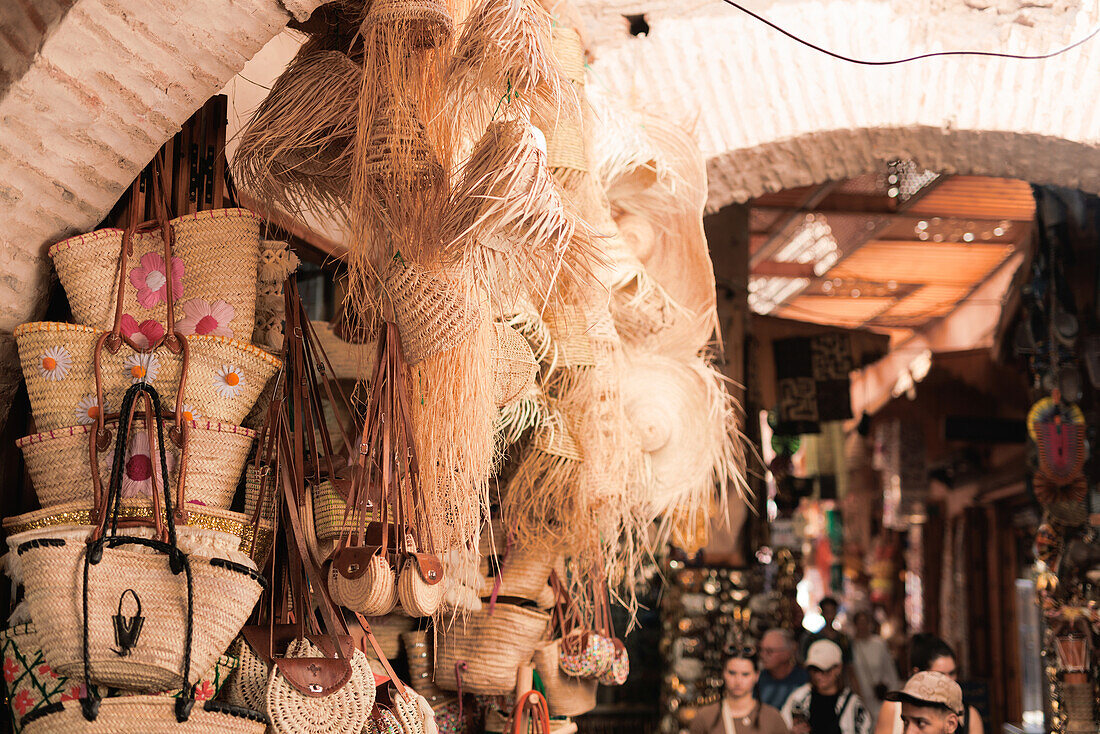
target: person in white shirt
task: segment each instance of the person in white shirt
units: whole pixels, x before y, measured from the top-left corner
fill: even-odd
[[[810,683],[795,690],[786,701],[781,713],[792,734],[871,734],[872,726],[871,717],[858,695],[844,685],[842,679],[844,671],[842,652],[840,646],[830,640],[820,639],[810,645],[806,659],[806,667],[810,675]]]
[[[877,720],[879,712],[887,692],[898,689],[902,682],[885,640],[875,632],[873,619],[869,611],[861,610],[855,614],[853,619],[855,634],[852,644],[852,651],[856,688],[873,718]]]

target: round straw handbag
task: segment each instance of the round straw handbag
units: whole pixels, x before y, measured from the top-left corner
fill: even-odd
[[[186,471],[181,473],[180,450],[171,440],[168,444],[170,483],[176,485],[180,473],[185,476],[183,490],[186,502],[216,508],[229,509],[256,432],[235,425],[203,420],[185,421],[187,433]],[[76,502],[92,503],[93,499],[88,455],[90,434],[94,432],[94,425],[78,425],[20,438],[16,445],[22,450],[27,470],[42,508]],[[148,439],[143,429],[132,435],[123,475],[123,493],[125,497],[148,496],[158,481],[158,468],[153,459],[158,449]],[[109,474],[112,456],[105,451],[97,456],[102,481],[104,485]]]
[[[534,662],[545,689],[545,693],[551,716],[579,716],[592,710],[596,705],[597,680],[589,678],[578,678],[567,676],[561,671],[559,663],[560,649],[560,640],[554,640],[537,648],[534,654]]]
[[[220,557],[187,556],[179,547],[175,524],[163,519],[174,516],[171,493],[166,483],[153,497],[154,538],[119,534],[117,517],[121,508],[121,448],[126,444],[128,420],[120,421],[114,470],[97,526],[88,529],[87,540],[55,536],[18,540],[16,545],[29,611],[47,660],[59,675],[81,678],[91,683],[147,693],[191,685],[193,670],[208,670],[227,647],[253,609],[264,582],[252,564]],[[138,383],[127,392],[122,403],[122,415],[129,416],[137,396],[146,396],[156,421],[161,471],[167,475],[160,401],[153,387]],[[99,699],[89,690],[81,704],[90,709]]]
[[[615,654],[615,647],[611,640],[597,633],[589,631],[576,631],[566,635],[561,642],[561,653],[559,663],[562,671],[568,675],[576,677],[597,678],[605,674],[613,665]]]
[[[397,585],[398,596],[405,613],[411,617],[424,617],[433,615],[439,609],[444,590],[443,580],[444,574],[443,567],[439,559],[430,554],[414,553],[407,558],[400,573]]]
[[[337,572],[333,579],[338,597],[344,606],[367,616],[383,616],[389,614],[398,604],[397,580],[393,569],[386,557],[379,553],[373,553],[362,568],[353,563],[345,564],[345,569],[340,569],[336,563]],[[354,574],[351,578],[345,572]]]
[[[130,240],[132,248],[124,275],[123,312],[137,322],[150,320],[164,324],[167,313],[162,291],[170,269],[180,310],[177,330],[184,334],[206,333],[206,329],[217,328],[220,334],[247,342],[251,339],[254,324],[261,218],[245,209],[216,209],[183,216],[168,222],[172,233],[171,268],[166,267],[161,229],[134,233]],[[103,229],[61,241],[47,251],[53,260],[77,324],[110,330],[115,312],[119,279],[119,258],[124,236],[123,229]]]
[[[469,614],[464,624],[456,622],[451,628],[439,631],[436,655],[436,683],[445,690],[493,695],[507,694],[514,689],[518,668],[529,661],[538,643],[545,637],[550,618],[547,613],[509,604],[498,604],[491,610],[487,609]]]
[[[618,638],[610,638],[615,650],[612,664],[608,670],[598,678],[600,685],[611,686],[623,685],[626,681],[629,675],[630,667],[629,656],[626,648],[623,642]]]
[[[99,411],[94,363],[97,343],[104,331],[71,323],[33,322],[18,326],[14,332],[35,422],[41,432],[94,421]],[[252,345],[223,336],[187,336],[189,359],[184,389],[186,405],[194,418],[238,424],[246,417],[268,381],[280,368],[281,360]],[[136,382],[143,381],[163,390],[165,401],[174,405],[182,374],[183,356],[164,349],[143,354],[124,345],[115,353],[102,349],[100,369],[104,401],[108,411],[116,410],[126,389]]]
[[[268,686],[266,694],[266,707],[273,729],[280,734],[333,734],[337,732],[360,733],[366,725],[375,702],[375,679],[366,656],[358,649],[352,652],[350,660],[351,676],[343,685],[321,696],[311,690],[308,695],[288,680],[277,666]],[[319,648],[307,639],[299,639],[290,643],[285,658],[317,658],[326,657]]]
[[[165,731],[200,734],[263,734],[266,730],[266,717],[261,713],[211,700],[193,708],[185,721],[179,721],[173,699],[143,694],[102,700],[95,721],[86,720],[78,701],[70,701],[42,710],[37,716],[24,718],[24,734],[147,734]]]

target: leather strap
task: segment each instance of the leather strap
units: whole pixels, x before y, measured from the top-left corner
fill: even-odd
[[[375,653],[377,658],[382,665],[386,673],[390,678],[398,692],[406,701],[411,702],[412,699],[406,687],[400,680],[392,667],[390,662],[373,634],[371,627],[367,619],[360,612],[355,612],[356,617],[365,634],[367,639]]]

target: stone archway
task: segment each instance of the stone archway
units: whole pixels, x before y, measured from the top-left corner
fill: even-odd
[[[864,67],[836,60],[799,45],[716,0],[681,9],[670,3],[593,0],[584,5],[597,44],[592,79],[642,107],[660,109],[692,124],[708,161],[711,210],[772,191],[851,177],[881,169],[882,161],[903,157],[936,171],[1014,178],[1100,192],[1100,52],[1100,38],[1046,61],[1025,61],[983,57],[942,57],[891,67]],[[782,26],[829,49],[866,59],[896,58],[943,48],[966,48],[1038,55],[1080,38],[1100,19],[1100,9],[1071,1],[968,0],[965,4],[928,0],[907,3],[836,0],[781,0],[753,5]],[[646,13],[649,33],[635,39],[614,23],[614,14]]]

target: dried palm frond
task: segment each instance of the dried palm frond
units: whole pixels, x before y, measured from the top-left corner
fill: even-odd
[[[529,118],[533,114],[543,119],[554,119],[560,109],[579,106],[576,93],[553,54],[551,47],[551,17],[535,0],[484,0],[466,17],[454,53],[446,70],[446,85],[453,104],[455,129],[481,129],[504,108],[516,103],[518,110],[512,117]]]
[[[239,147],[233,162],[235,179],[243,188],[259,198],[293,213],[311,210],[343,217],[347,207],[354,151],[353,144],[357,121],[356,103],[362,71],[352,60],[339,51],[307,51],[298,53],[277,80],[242,134]]]
[[[489,285],[493,275],[501,270],[524,279],[529,291],[545,298],[552,290],[567,294],[584,285],[601,259],[594,232],[562,198],[546,166],[546,159],[534,128],[519,120],[491,124],[479,141],[465,167],[462,182],[456,189],[448,223],[450,259],[467,262],[482,283]]]
[[[515,400],[501,408],[497,424],[497,439],[505,447],[518,443],[527,431],[541,426],[546,418],[546,410],[545,401],[539,388],[535,386]]]

